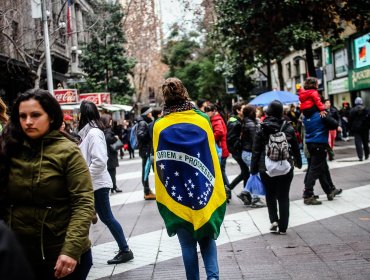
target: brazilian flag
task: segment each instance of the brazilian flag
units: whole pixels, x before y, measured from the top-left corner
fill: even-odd
[[[194,238],[199,240],[206,236],[216,239],[219,235],[226,208],[226,196],[219,161],[216,150],[214,136],[208,116],[196,109],[172,113],[156,121],[153,134],[156,198],[159,211],[164,220],[169,236],[175,235],[178,228],[186,228],[193,233]]]

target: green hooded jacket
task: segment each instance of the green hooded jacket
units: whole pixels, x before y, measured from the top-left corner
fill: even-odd
[[[50,260],[61,254],[71,257],[76,260],[90,248],[89,230],[94,210],[94,199],[91,178],[87,165],[77,145],[65,137],[58,131],[52,131],[40,140],[30,142],[26,141],[19,148],[11,158],[8,184],[6,190],[6,200],[7,204],[5,221],[17,234],[26,251],[29,258]],[[41,246],[35,246],[35,242]]]

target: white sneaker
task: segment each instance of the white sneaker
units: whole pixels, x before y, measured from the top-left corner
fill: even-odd
[[[275,233],[279,232],[278,231],[278,223],[277,222],[273,222],[270,227],[270,232]]]

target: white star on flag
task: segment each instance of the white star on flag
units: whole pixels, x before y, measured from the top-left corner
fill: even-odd
[[[173,174],[175,174],[175,176],[179,176],[179,172],[177,171]]]
[[[200,153],[198,151],[197,155],[199,159],[200,156]]]
[[[162,170],[165,168],[164,164],[163,163],[159,165]]]
[[[200,174],[197,172],[194,174],[197,176]]]
[[[174,192],[172,192],[171,195],[174,196],[177,194]]]
[[[182,199],[181,195],[180,195],[177,197],[178,201],[181,201]]]
[[[188,193],[189,197],[193,197],[193,193],[191,192]]]

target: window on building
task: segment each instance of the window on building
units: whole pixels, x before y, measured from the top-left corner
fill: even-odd
[[[286,64],[286,69],[288,78],[291,78],[292,77],[291,68],[291,63],[289,62],[287,63]]]
[[[299,59],[295,59],[294,62],[295,77],[299,77],[301,73],[300,68],[300,61]]]

